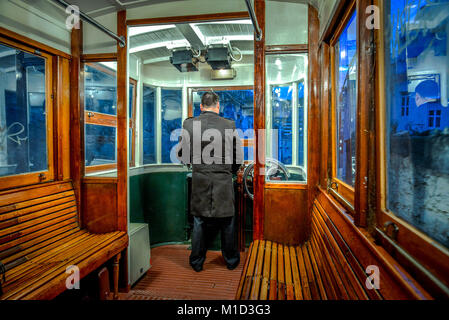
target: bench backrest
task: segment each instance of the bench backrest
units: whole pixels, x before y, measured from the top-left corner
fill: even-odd
[[[0,260],[8,270],[27,261],[33,257],[33,252],[37,252],[52,243],[70,235],[79,230],[79,219],[74,191],[71,182],[48,183],[39,187],[18,189],[0,192]]]

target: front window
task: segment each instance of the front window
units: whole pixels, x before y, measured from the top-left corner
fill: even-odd
[[[252,88],[243,89],[221,88],[215,88],[214,91],[219,96],[220,106],[220,116],[229,119],[234,120],[237,129],[241,130],[240,134],[243,141],[244,155],[244,161],[252,161],[254,158],[254,135],[253,131],[254,127],[254,92]],[[192,92],[193,108],[193,114],[196,118],[201,112],[200,107],[202,95],[207,91],[200,90],[196,90]]]
[[[174,154],[171,157],[171,152],[175,152],[173,148],[178,142],[178,138],[180,133],[180,129],[182,129],[182,89],[161,89],[161,115],[162,119],[161,124],[161,155],[162,163],[166,164],[173,163],[179,163],[179,161]]]

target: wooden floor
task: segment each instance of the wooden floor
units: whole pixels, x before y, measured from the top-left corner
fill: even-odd
[[[241,255],[241,263],[236,269],[231,271],[227,269],[220,252],[212,251],[208,251],[206,261],[203,267],[203,271],[198,273],[192,270],[188,262],[190,251],[186,245],[170,245],[153,248],[151,252],[151,260],[152,266],[148,273],[133,287],[129,293],[125,295],[121,295],[120,299],[137,300],[169,300],[173,299],[192,300],[233,300],[235,297],[246,256],[244,252]]]

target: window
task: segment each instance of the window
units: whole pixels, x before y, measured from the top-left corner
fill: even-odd
[[[143,164],[153,164],[157,163],[156,150],[157,143],[156,142],[156,130],[157,126],[156,105],[156,88],[144,84],[143,89],[143,108],[142,112],[143,124]]]
[[[386,209],[421,231],[444,246],[449,247],[449,112],[448,98],[449,88],[447,81],[449,66],[449,1],[423,1],[412,4],[408,0],[385,1],[384,13],[385,23],[384,33],[385,81],[386,133],[385,137],[386,187]],[[411,96],[408,117],[401,117],[402,91]]]
[[[333,184],[336,188],[337,193],[353,205],[354,199],[354,191],[356,172],[356,128],[357,106],[357,36],[356,13],[354,10],[343,25],[342,31],[332,42],[333,54],[332,59],[333,70],[332,74],[333,82],[332,98],[333,124],[332,131],[333,139],[332,148],[333,156],[332,167]]]
[[[117,86],[116,73],[113,68],[116,67],[116,62],[112,62],[112,69],[101,63],[86,63],[84,68],[85,112],[85,157],[86,173],[115,169],[117,162],[116,134],[117,120]]]
[[[182,89],[162,89],[161,92],[161,156],[162,163],[168,164],[169,163],[179,163],[179,161],[173,153],[172,157],[170,152],[174,151],[173,147],[178,143],[178,138],[180,133],[180,129],[182,129]]]
[[[236,88],[229,87],[225,88],[213,88],[214,92],[219,96],[220,106],[220,116],[236,121],[236,128],[241,130],[241,139],[243,140],[244,150],[244,159],[251,162],[254,158],[254,135],[253,131],[254,127],[254,92],[252,88]],[[202,95],[207,91],[205,90],[195,90],[192,92],[193,110],[193,116],[198,116],[201,112],[200,107]]]
[[[269,97],[266,104],[267,137],[266,142],[267,143],[266,150],[267,157],[278,161],[287,166],[290,176],[280,173],[273,176],[267,176],[267,181],[274,182],[285,181],[302,183],[307,181],[307,151],[307,124],[306,89],[308,67],[307,62],[307,54],[271,54],[266,56],[266,68],[268,91]]]
[[[0,183],[2,189],[17,186],[47,181],[54,179],[53,172],[52,100],[51,95],[51,71],[52,57],[43,53],[38,55],[32,54],[34,50],[20,46],[21,49],[9,40],[0,39],[0,95]]]
[[[135,122],[136,116],[136,99],[137,85],[137,81],[131,78],[130,77],[129,90],[129,126],[130,130],[129,135],[129,155],[130,167],[135,166],[135,161],[136,129],[137,127]]]
[[[117,107],[117,81],[116,74],[117,62],[86,62],[84,68],[84,87],[85,92],[84,96],[85,120],[85,157],[86,173],[90,174],[97,172],[116,169],[117,165],[116,149]],[[129,156],[130,166],[134,166],[135,158],[135,137],[136,127],[135,123],[136,111],[136,99],[137,81],[130,78],[129,89]]]

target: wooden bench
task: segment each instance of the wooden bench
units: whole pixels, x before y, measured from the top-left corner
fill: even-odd
[[[127,247],[128,239],[126,232],[115,232],[104,234],[93,234],[81,229],[79,225],[79,216],[73,188],[71,182],[48,183],[39,188],[26,188],[0,193],[0,260],[6,269],[5,280],[1,277],[0,281],[3,293],[0,299],[51,299],[66,290],[66,280],[70,274],[66,272],[66,268],[73,265],[78,267],[80,279],[96,269],[109,260],[114,258],[114,288],[116,295],[118,288],[118,264],[121,252]]]
[[[313,211],[311,239],[303,245],[294,247],[263,240],[256,240],[250,246],[235,299],[246,300],[351,300],[383,299],[377,290],[368,290],[365,285],[367,275],[358,271],[362,269],[357,266],[357,261],[338,234],[338,230],[333,230],[329,221],[325,222],[325,213],[319,202],[315,201]]]

